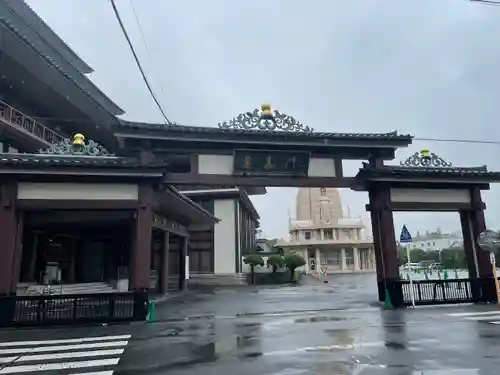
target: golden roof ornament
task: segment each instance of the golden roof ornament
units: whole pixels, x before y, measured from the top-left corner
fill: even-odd
[[[73,145],[76,146],[84,146],[85,142],[85,139],[84,135],[80,133],[75,133],[73,137]]]
[[[233,118],[232,120],[223,122],[218,124],[219,129],[251,130],[272,131],[295,132],[300,132],[311,133],[314,131],[311,127],[304,125],[291,116],[281,113],[277,110],[272,108],[271,104],[261,104],[260,109],[256,109],[251,112],[242,113]]]
[[[85,136],[79,132],[73,135],[72,140],[66,138],[60,143],[51,145],[49,148],[40,150],[37,153],[43,154],[47,154],[63,156],[93,156],[97,157],[101,156],[115,156],[101,145],[92,140],[85,142]]]
[[[425,149],[415,153],[399,164],[404,167],[415,168],[447,168],[452,167],[452,163],[445,160],[434,153],[430,152],[426,147]]]

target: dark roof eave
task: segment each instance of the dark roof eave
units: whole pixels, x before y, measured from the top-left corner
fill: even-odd
[[[71,75],[66,72],[58,65],[57,65],[53,59],[39,52],[34,45],[30,42],[28,38],[23,35],[7,20],[0,17],[0,22],[21,41],[23,42],[46,61],[48,65],[54,69],[76,87],[77,87],[82,94],[87,96],[100,107],[111,116],[115,117],[124,114],[124,110],[115,103],[86,77],[85,75],[77,71],[80,78],[90,89],[83,87],[76,77]]]
[[[206,210],[202,207],[187,197],[179,191],[174,187],[170,185],[167,185],[166,188],[168,192],[188,205],[192,208],[198,213],[202,216],[204,223],[208,220],[209,223],[217,224],[221,220],[211,214]]]
[[[264,135],[275,138],[286,138],[290,140],[302,140],[319,139],[338,140],[369,141],[374,142],[378,141],[391,142],[390,144],[407,146],[412,143],[413,136],[409,135],[398,134],[397,132],[383,133],[354,133],[296,132],[272,131],[247,130],[241,129],[224,129],[213,127],[175,125],[153,124],[120,120],[121,128],[115,129],[115,133],[119,136],[123,136],[123,130],[128,128],[137,131],[146,131],[167,134],[203,134],[209,136],[225,135],[240,136],[260,136]]]
[[[357,177],[365,180],[392,181],[395,179],[428,179],[430,183],[435,179],[454,179],[458,178],[463,179],[463,183],[485,183],[500,182],[500,172],[492,172],[487,170],[485,166],[469,168],[424,168],[420,167],[412,168],[406,167],[388,166],[381,168],[371,168],[366,165],[358,172]]]
[[[194,198],[194,199],[198,198],[219,199],[237,199],[244,205],[248,212],[255,221],[260,221],[260,216],[257,211],[248,194],[243,188],[237,187],[238,188],[224,189],[211,189],[196,191],[191,191],[187,193],[182,192],[185,196]]]

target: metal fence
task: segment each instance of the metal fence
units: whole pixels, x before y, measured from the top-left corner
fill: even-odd
[[[17,296],[0,298],[0,326],[33,326],[93,323],[106,323],[115,322],[138,321],[146,319],[148,304],[148,297],[146,293],[103,293],[101,294],[90,294],[39,296]]]
[[[471,279],[449,279],[447,280],[421,280],[413,281],[413,292],[416,305],[454,304],[465,303],[470,303],[474,302],[473,299]],[[410,282],[406,280],[401,280],[404,304],[408,306],[412,304],[411,295],[411,287]]]

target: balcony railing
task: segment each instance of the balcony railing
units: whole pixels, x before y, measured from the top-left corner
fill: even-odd
[[[0,120],[12,127],[28,133],[42,141],[51,144],[56,144],[62,141],[64,137],[56,132],[16,109],[4,102],[0,100]]]

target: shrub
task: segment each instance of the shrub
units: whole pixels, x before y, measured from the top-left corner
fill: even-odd
[[[261,255],[256,254],[252,254],[247,256],[244,258],[244,263],[249,265],[251,269],[251,283],[254,284],[254,273],[255,275],[254,268],[257,266],[264,266],[264,260]]]
[[[286,267],[290,270],[290,280],[293,281],[294,277],[295,269],[302,266],[306,263],[304,258],[294,253],[289,253],[284,255],[284,263]]]
[[[275,273],[277,269],[278,268],[283,267],[284,264],[284,260],[282,256],[278,254],[273,254],[275,255],[270,255],[267,260],[267,265],[268,267],[272,267],[272,272]]]

